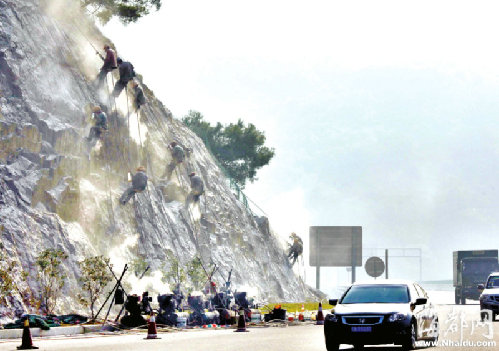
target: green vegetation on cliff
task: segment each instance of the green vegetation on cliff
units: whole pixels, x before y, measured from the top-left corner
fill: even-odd
[[[231,123],[225,126],[218,122],[215,126],[204,120],[202,114],[196,111],[191,111],[181,121],[186,125],[202,139],[207,147],[233,180],[243,189],[248,179],[252,183],[256,178],[257,170],[268,164],[273,157],[275,153],[274,149],[264,146],[266,138],[263,132],[258,130],[251,122],[246,127],[240,118],[236,124]]]
[[[150,13],[151,9],[159,10],[161,6],[161,0],[80,0],[81,6],[86,8],[100,20],[104,24],[108,22],[113,17],[117,17],[124,23],[136,22],[140,18]]]

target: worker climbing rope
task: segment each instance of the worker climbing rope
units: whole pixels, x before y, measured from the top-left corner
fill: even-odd
[[[137,111],[146,103],[146,99],[143,90],[140,86],[137,80],[133,80],[132,83],[133,90],[135,98],[134,97],[134,102],[135,110]]]
[[[127,86],[128,82],[132,80],[135,76],[135,73],[133,65],[130,62],[124,61],[121,58],[117,58],[117,61],[119,68],[120,79],[116,83],[114,87],[113,93],[112,93],[114,97],[119,97],[123,89]]]
[[[92,147],[95,140],[100,138],[103,133],[107,130],[107,116],[102,110],[100,106],[94,106],[92,110],[92,120],[94,124],[91,128],[88,137],[86,138],[89,143]]]
[[[104,49],[106,55],[105,59],[101,54],[97,52],[99,56],[104,62],[97,77],[97,87],[99,87],[100,88],[103,84],[108,73],[117,68],[118,68],[118,65],[115,51],[111,49],[109,45],[105,44]]]
[[[289,238],[293,242],[290,244],[288,243],[289,248],[288,251],[288,258],[290,261],[291,265],[294,265],[298,259],[299,256],[302,255],[303,251],[303,242],[301,238],[295,233],[292,233]]]
[[[136,169],[137,173],[134,174],[132,178],[132,185],[124,192],[119,201],[124,206],[135,194],[143,191],[147,188],[147,184],[148,178],[146,174],[146,170],[145,167],[141,166]]]
[[[204,184],[201,178],[194,172],[193,172],[189,174],[191,190],[186,200],[186,206],[189,206],[191,202],[198,202],[200,198],[201,195],[204,194]]]
[[[170,179],[171,176],[176,167],[183,162],[185,158],[185,154],[184,149],[176,142],[174,141],[170,143],[168,147],[172,156],[172,161],[168,164],[166,169],[162,176],[162,178]]]

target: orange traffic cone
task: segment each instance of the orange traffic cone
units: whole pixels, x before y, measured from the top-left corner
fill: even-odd
[[[317,318],[316,325],[324,325],[324,317],[322,309],[322,305],[320,301],[319,304]]]
[[[304,322],[304,304],[302,304],[300,313],[298,317],[298,320]]]
[[[148,334],[146,339],[159,339],[157,335],[157,331],[155,319],[154,314],[152,311],[148,322]]]
[[[233,332],[249,332],[246,328],[246,322],[243,308],[241,308],[239,312],[238,326],[236,330]]]
[[[39,347],[33,346],[30,328],[29,327],[29,317],[26,317],[26,319],[24,322],[23,332],[22,337],[22,344],[16,348],[19,350],[34,349],[39,349]]]

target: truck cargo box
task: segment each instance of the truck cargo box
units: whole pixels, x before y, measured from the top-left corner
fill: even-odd
[[[498,250],[466,250],[464,251],[453,251],[453,284],[455,287],[461,285],[461,281],[460,281],[458,272],[462,269],[460,263],[463,258],[474,257],[489,257],[498,258]]]

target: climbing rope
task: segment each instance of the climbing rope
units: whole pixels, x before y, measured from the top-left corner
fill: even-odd
[[[151,114],[153,118],[149,119],[158,127],[157,129],[160,133],[161,136],[166,144],[168,144],[169,139],[168,141],[167,131],[165,130],[163,125],[154,114],[155,113],[151,113]],[[187,206],[187,210],[189,218],[192,224],[194,229],[200,233],[200,226],[199,224],[199,229],[197,223],[194,218],[194,216],[189,206]],[[174,171],[177,177],[180,186],[183,187],[183,180],[179,173],[177,166],[176,168],[175,166]]]
[[[143,146],[140,128],[140,122],[138,109],[137,108],[136,115],[137,123],[139,139],[140,147],[138,156],[139,158],[139,162],[140,164],[140,159],[142,152]],[[146,161],[147,167],[150,172],[151,176],[152,179],[153,177],[152,167],[151,165],[149,157],[149,153],[146,149],[145,153],[146,155]],[[154,214],[154,208],[151,196],[149,191],[149,187],[147,184],[146,190],[149,200],[153,214]],[[128,91],[126,91],[127,95],[127,110],[128,108]]]
[[[128,154],[129,164],[131,161],[131,155],[130,136],[130,113],[129,108],[128,93],[127,88],[125,85],[125,90],[127,102],[127,121],[128,137],[128,141],[127,139],[128,145]]]
[[[168,144],[169,139],[168,141],[167,133],[164,128],[163,124],[158,121],[157,117],[152,113],[154,124],[156,124],[161,135],[165,143]],[[187,208],[189,219],[191,221],[194,228],[195,229],[200,232],[200,226],[199,224],[199,229],[197,223],[194,218],[194,216],[191,210],[189,205]],[[183,180],[184,179],[180,176],[177,166],[176,168],[175,166],[174,171],[181,187],[184,187]],[[205,210],[206,208],[206,201],[205,203]],[[139,131],[139,136],[140,134],[140,129]]]
[[[107,73],[105,79],[108,97],[112,110],[114,106],[114,127],[118,135],[117,144],[117,148],[118,152],[123,159],[124,164],[128,164],[128,169],[131,174],[132,166],[130,137],[130,113],[128,91],[127,86],[125,86],[127,105],[127,128],[128,134],[127,138],[128,158],[128,163],[122,151],[120,153],[119,141],[122,140],[121,132],[118,121],[118,112],[116,100],[114,94],[109,89]],[[108,147],[109,143],[105,144],[106,150],[105,155],[108,172],[105,173],[105,179],[108,190],[108,195],[111,207],[112,223],[115,224],[116,222],[114,211],[112,204],[111,187],[110,185],[109,174],[111,172],[109,151]],[[75,27],[82,36],[100,57],[103,58],[102,56],[90,40],[76,24]],[[140,146],[138,157],[140,161],[143,146],[140,128],[140,123],[138,109],[137,112],[137,121]],[[149,188],[147,186],[146,190],[153,214],[154,214],[154,207],[151,196],[149,192]],[[146,152],[147,162],[148,169],[152,170],[150,164],[148,152]],[[112,86],[115,87],[115,79],[111,71]],[[165,130],[161,126],[163,132]],[[134,198],[134,205],[135,203],[135,196]],[[141,216],[140,212],[138,216]]]
[[[118,136],[118,138],[116,138],[116,143],[117,151],[119,155],[117,156],[122,158],[124,162],[124,164],[128,164],[127,163],[126,159],[120,149],[119,145],[119,141],[122,139],[118,121],[118,114],[116,102],[114,97],[110,91],[109,92],[109,87],[107,75],[106,76],[105,81],[106,86],[106,90],[108,94],[108,99],[111,104],[110,109],[111,107],[111,113],[113,109],[113,103],[114,105],[114,114],[113,121],[114,127]],[[111,71],[112,82],[114,87],[114,78]]]
[[[116,219],[113,206],[111,189],[110,182],[110,176],[111,172],[110,159],[109,141],[106,135],[104,131],[103,146],[105,150],[104,155],[106,165],[106,169],[104,173],[105,183],[108,191],[107,191],[109,203],[109,211],[111,215],[111,225],[114,229],[116,225]],[[97,49],[92,43],[91,41],[85,34],[77,24],[73,22],[72,26],[76,28],[81,35],[101,58],[104,59]],[[106,73],[105,81],[107,93],[109,97],[109,91],[108,84],[107,75]],[[69,42],[70,39],[64,30],[63,34]],[[60,25],[64,26],[63,24],[54,17],[55,21]],[[71,46],[68,47],[72,54]],[[73,54],[74,58],[78,55]]]
[[[79,27],[79,26],[74,23],[76,22],[72,22],[72,26],[75,27],[86,40],[89,44],[101,58],[103,58],[102,56],[92,43],[90,40],[83,32]]]
[[[111,190],[110,177],[109,178],[111,171],[110,163],[109,150],[109,142],[106,137],[104,137],[105,143],[104,142],[105,154],[106,165],[107,171],[105,172],[105,176],[106,186],[108,190],[108,197],[112,222],[111,224],[114,229],[116,226],[116,220],[113,205]]]
[[[131,163],[131,158],[130,153],[131,155],[130,136],[130,109],[129,105],[128,90],[126,85],[125,87],[125,91],[127,103],[127,119],[128,123],[127,127],[128,131],[128,145],[129,163]],[[137,121],[140,147],[138,153],[138,160],[140,164],[140,155],[142,151],[143,146],[142,141],[140,129],[140,124],[138,112],[137,113]],[[149,184],[147,184],[145,190],[147,194],[153,215],[155,214],[154,206],[152,200],[149,190]],[[140,218],[144,218],[143,217],[142,211],[137,208],[137,203],[134,196],[133,200],[134,202],[134,211],[138,214]],[[147,151],[145,155],[148,155]],[[148,166],[149,168],[149,163]]]
[[[140,123],[138,110],[137,109],[136,116],[138,130],[139,140],[141,151],[142,151],[143,146],[141,134],[140,127]],[[146,156],[147,158],[148,154],[146,151]]]
[[[190,203],[186,205],[189,216],[189,218],[192,223],[193,227],[199,231],[200,233],[200,228],[197,228],[197,223],[195,220],[194,215],[191,210],[190,207],[191,204]],[[177,167],[175,167],[174,171],[179,181],[181,188],[182,186],[183,188],[182,179],[179,174]],[[190,200],[190,192],[188,195],[188,199]]]
[[[153,122],[157,125],[158,129],[157,129],[164,140],[165,143],[168,144],[168,139],[167,134],[169,134],[165,130],[163,125],[154,114],[151,114],[153,118]],[[184,186],[183,181],[179,174],[177,167],[174,168],[180,186],[182,187]],[[189,216],[189,217],[192,222],[194,226],[196,226],[196,222],[194,219],[193,213],[188,206]],[[203,201],[204,201],[204,213],[207,213],[207,198],[205,193]],[[196,166],[194,168],[198,174],[199,172]],[[201,207],[201,202],[200,205]]]

